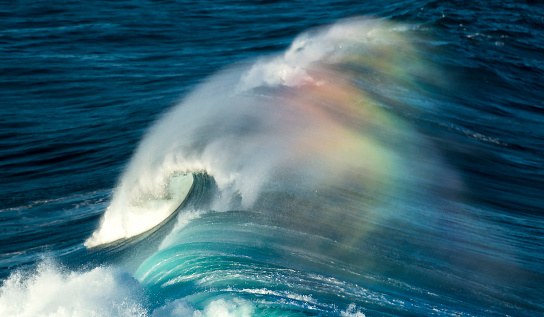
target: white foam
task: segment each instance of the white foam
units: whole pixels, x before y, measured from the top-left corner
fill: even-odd
[[[64,272],[59,266],[47,261],[40,264],[35,272],[15,272],[6,280],[0,289],[0,316],[36,317],[41,316],[73,317],[86,316],[145,316],[147,312],[143,304],[144,300],[143,293],[139,286],[138,282],[129,275],[117,269],[105,267],[100,267],[84,272]]]
[[[255,309],[252,303],[241,299],[234,298],[229,300],[223,299],[219,299],[211,302],[202,310],[197,310],[184,300],[180,299],[174,301],[160,308],[155,310],[151,316],[156,317],[192,316],[195,317],[249,317],[253,316]]]
[[[91,270],[80,272],[67,271],[53,262],[48,260],[39,264],[35,271],[16,271],[6,280],[0,288],[0,316],[35,317],[49,316],[62,317],[143,317],[147,316],[156,317],[171,317],[178,316],[209,317],[219,316],[226,317],[251,317],[256,307],[250,302],[239,298],[225,299],[219,299],[212,301],[201,310],[194,308],[187,300],[180,299],[170,302],[150,312],[147,299],[143,290],[137,281],[127,273],[117,268],[109,267],[98,267]]]
[[[356,305],[352,303],[348,307],[345,311],[342,311],[340,312],[342,317],[365,317],[365,315]]]

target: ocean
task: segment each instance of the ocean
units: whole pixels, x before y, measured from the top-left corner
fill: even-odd
[[[451,1],[407,0],[363,2],[327,0],[313,2],[261,0],[252,2],[149,0],[98,1],[20,0],[0,3],[0,316],[543,316],[544,308],[544,4],[539,1]]]

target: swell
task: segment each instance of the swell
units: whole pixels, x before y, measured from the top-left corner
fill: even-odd
[[[268,191],[259,198],[251,210],[214,211],[208,204],[194,204],[179,212],[178,222],[153,254],[149,255],[134,271],[134,277],[153,294],[154,310],[169,305],[169,298],[198,311],[204,311],[217,302],[232,302],[251,311],[253,316],[341,314],[349,308],[377,314],[400,315],[415,311],[425,314],[470,314],[476,311],[463,305],[470,300],[472,307],[490,307],[507,312],[513,307],[539,310],[533,297],[510,294],[509,287],[516,284],[519,277],[534,274],[508,262],[507,253],[486,236],[492,229],[487,222],[471,218],[463,209],[456,211],[443,200],[401,198],[386,206],[380,206],[368,196],[346,189],[330,188],[328,193],[308,196],[302,192]],[[388,209],[400,210],[396,215],[383,216]],[[215,186],[203,186],[204,190],[210,189],[217,194]],[[349,200],[358,202],[351,206]],[[410,212],[400,212],[401,207]]]

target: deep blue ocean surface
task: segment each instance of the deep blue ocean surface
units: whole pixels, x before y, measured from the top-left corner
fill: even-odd
[[[376,1],[160,1],[144,0],[98,1],[1,1],[0,19],[0,316],[544,316],[544,4],[539,1],[442,1],[420,0]]]

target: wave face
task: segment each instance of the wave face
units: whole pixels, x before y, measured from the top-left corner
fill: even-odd
[[[316,314],[363,315],[362,309],[395,315],[414,309],[422,314],[469,314],[460,305],[471,294],[486,293],[481,305],[489,305],[502,290],[486,284],[485,279],[468,284],[458,279],[458,270],[467,269],[484,272],[489,265],[498,270],[509,270],[477,252],[469,252],[467,245],[451,243],[463,235],[482,242],[486,235],[473,230],[483,224],[470,217],[463,204],[463,180],[445,161],[431,139],[416,129],[405,114],[422,111],[420,101],[407,98],[404,92],[445,85],[440,70],[419,57],[415,36],[409,26],[368,19],[352,19],[305,33],[297,37],[285,52],[233,66],[209,78],[155,124],[140,145],[122,178],[100,226],[85,244],[90,247],[137,235],[159,224],[185,200],[173,229],[150,256],[144,258],[134,274],[143,286],[162,298],[153,310],[157,312],[214,315],[219,310],[226,314],[276,316]],[[193,184],[191,175],[205,175],[214,181],[204,184],[194,180],[212,199],[203,200],[190,189]],[[451,295],[452,288],[459,290],[458,295]],[[413,249],[408,260],[406,249]],[[396,297],[409,292],[410,297]]]

